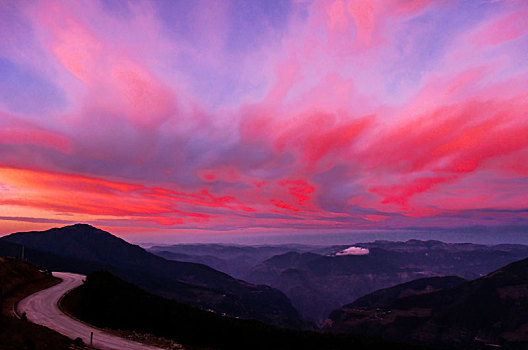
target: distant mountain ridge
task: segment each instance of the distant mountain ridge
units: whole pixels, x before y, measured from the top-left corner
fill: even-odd
[[[277,245],[246,246],[222,244],[178,244],[174,245],[154,245],[146,250],[152,253],[170,260],[192,262],[205,264],[218,270],[237,278],[243,279],[251,269],[254,266],[274,256],[290,252],[303,252],[318,248],[317,246],[310,246],[295,244]]]
[[[258,286],[236,279],[205,265],[193,263],[170,261],[149,253],[139,246],[133,245],[107,232],[86,224],[78,224],[69,226],[42,231],[16,233],[0,238],[0,241],[24,245],[28,248],[50,254],[40,257],[45,261],[52,258],[57,264],[57,257],[65,258],[70,265],[76,266],[80,264],[86,273],[96,268],[102,267],[155,293],[206,309],[213,309],[220,313],[245,318],[254,318],[266,322],[289,327],[302,327],[304,324],[286,296],[279,291],[267,286]]]

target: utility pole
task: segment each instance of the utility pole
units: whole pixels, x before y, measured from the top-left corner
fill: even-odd
[[[93,332],[91,332],[90,341],[90,346],[93,346]]]
[[[25,261],[25,248],[22,244],[21,259],[23,261]]]

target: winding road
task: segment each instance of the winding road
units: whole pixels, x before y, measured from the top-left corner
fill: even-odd
[[[126,349],[135,350],[160,350],[160,348],[135,342],[107,333],[100,329],[72,318],[63,313],[58,307],[58,300],[65,294],[71,290],[81,285],[85,276],[71,273],[54,272],[53,275],[63,280],[61,283],[33,294],[20,301],[17,306],[17,310],[19,314],[25,313],[29,321],[45,326],[73,339],[78,337],[82,338],[85,344],[90,344],[90,337],[92,331],[93,333],[93,347],[104,350],[122,350]]]

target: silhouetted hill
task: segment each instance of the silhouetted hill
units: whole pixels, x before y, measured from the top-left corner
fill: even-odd
[[[205,265],[185,262],[169,261],[147,252],[138,246],[131,244],[104,231],[88,225],[79,224],[40,232],[29,232],[17,233],[1,238],[0,241],[21,244],[29,248],[53,255],[42,256],[44,266],[47,259],[53,261],[53,267],[64,271],[56,257],[65,258],[64,264],[75,265],[70,271],[79,271],[88,272],[100,267],[113,272],[126,280],[137,283],[144,288],[152,292],[203,308],[238,317],[258,319],[267,322],[290,327],[302,327],[304,323],[300,319],[297,312],[292,306],[287,297],[279,291],[267,286],[257,286],[231,277]]]
[[[265,283],[284,292],[305,319],[321,323],[331,311],[374,291],[421,278],[427,277],[456,275],[466,279],[474,279],[507,264],[528,256],[528,246],[518,245],[506,245],[488,246],[465,243],[461,244],[454,244],[437,241],[427,241],[412,240],[405,242],[378,241],[369,243],[358,243],[353,246],[370,250],[366,255],[335,255],[351,246],[337,246],[318,249],[321,255],[311,253],[305,256],[298,253],[289,253],[271,258],[252,268],[245,279],[254,283]]]
[[[96,262],[61,256],[51,253],[25,247],[24,251],[25,259],[33,263],[47,268],[53,271],[66,271],[84,274],[94,271],[102,270],[117,269],[111,265]],[[0,256],[9,257],[21,258],[22,250],[22,245],[10,242],[0,239]]]
[[[303,349],[307,350],[314,349],[413,349],[413,346],[355,336],[341,336],[304,331],[298,331],[281,329],[252,320],[246,320],[223,317],[148,293],[107,273],[100,272],[89,275],[85,283],[64,298],[62,304],[64,308],[86,322],[102,327],[148,333],[174,340],[183,344],[185,348],[214,349]]]
[[[442,348],[476,349],[485,348],[487,344],[494,344],[506,349],[528,349],[528,258],[506,266],[481,278],[460,284],[454,287],[434,292],[399,298],[371,308],[365,307],[358,308],[351,304],[331,313],[325,329],[335,332],[344,332],[385,337],[389,339],[410,341],[418,343],[435,345]]]

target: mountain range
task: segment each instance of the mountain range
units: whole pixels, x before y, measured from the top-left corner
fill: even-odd
[[[243,279],[254,266],[276,255],[283,254],[289,252],[304,252],[313,250],[318,247],[313,246],[296,244],[278,245],[244,246],[238,245],[216,244],[177,244],[175,245],[155,245],[148,248],[147,251],[170,260],[192,262],[204,264],[226,273],[236,278]]]
[[[361,255],[338,255],[351,246],[339,246],[320,248],[314,252],[290,252],[275,256],[253,267],[244,278],[249,282],[269,285],[284,292],[304,318],[319,324],[323,322],[331,311],[373,291],[424,277],[455,275],[467,279],[477,278],[507,264],[528,257],[528,247],[523,245],[500,245],[490,246],[466,243],[462,244],[431,241],[410,240],[406,242],[379,241],[354,244],[352,251],[361,251]]]
[[[20,256],[23,247],[26,258],[51,270],[77,272],[87,274],[102,270],[110,272],[117,278],[136,285],[125,287],[113,277],[105,280],[152,301],[148,293],[210,312],[221,319],[204,318],[214,323],[224,319],[251,319],[286,328],[313,329],[319,326],[325,332],[382,338],[441,348],[478,349],[489,346],[499,346],[510,349],[524,349],[528,342],[528,247],[521,245],[481,245],[412,240],[404,242],[382,241],[335,246],[314,246],[292,245],[247,247],[211,244],[156,246],[146,250],[89,225],[78,224],[44,231],[22,232],[0,238],[0,256]],[[238,279],[199,262],[208,262],[219,269],[234,271]],[[202,318],[192,310],[194,317]]]

